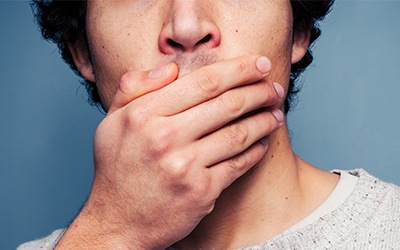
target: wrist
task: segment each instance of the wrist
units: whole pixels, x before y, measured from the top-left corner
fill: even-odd
[[[137,240],[138,234],[131,224],[129,228],[124,224],[119,222],[118,218],[111,219],[107,212],[100,213],[98,207],[94,207],[88,202],[71,224],[66,230],[61,238],[58,242],[55,248],[56,250],[63,249],[147,249],[142,243]]]

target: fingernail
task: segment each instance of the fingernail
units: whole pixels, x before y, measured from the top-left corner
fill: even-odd
[[[260,141],[260,142],[263,146],[267,146],[269,142],[269,141],[268,137],[263,137]]]
[[[166,75],[169,68],[170,64],[165,64],[167,65],[164,65],[157,69],[152,70],[149,74],[149,77],[153,79],[158,79],[164,77]]]
[[[261,57],[257,59],[256,64],[257,69],[263,74],[264,74],[268,73],[271,69],[271,64],[270,60],[266,57]]]
[[[271,112],[280,124],[281,123],[284,121],[284,116],[283,112],[279,109],[276,109]]]
[[[284,94],[284,90],[283,87],[279,84],[274,82],[273,85],[274,83],[274,87],[276,92],[280,99],[283,99],[285,92]]]

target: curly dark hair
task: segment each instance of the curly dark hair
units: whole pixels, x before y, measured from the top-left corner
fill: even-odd
[[[79,71],[75,65],[67,45],[69,43],[73,43],[82,38],[87,42],[85,30],[86,25],[85,21],[87,3],[83,0],[68,1],[62,0],[32,0],[31,5],[36,21],[41,31],[43,38],[55,43],[58,47],[63,59],[71,68],[76,74],[82,78],[81,82],[85,87],[89,94],[88,99],[89,103],[93,105],[99,106],[104,109],[101,102],[97,88],[95,83],[83,78]],[[323,20],[330,11],[333,4],[334,0],[291,0],[293,16],[293,28],[294,32],[303,31],[309,31],[311,35],[309,48],[305,55],[299,62],[292,64],[288,92],[285,102],[285,113],[288,113],[293,106],[296,94],[301,90],[301,86],[296,85],[296,81],[301,73],[312,63],[313,57],[311,47],[317,38],[322,34],[318,24],[319,21]]]

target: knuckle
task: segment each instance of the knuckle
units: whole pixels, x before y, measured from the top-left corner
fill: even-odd
[[[227,93],[221,96],[221,101],[223,106],[226,108],[227,112],[228,112],[235,115],[241,114],[242,111],[244,106],[244,99],[239,97],[239,96]]]
[[[141,127],[143,128],[148,121],[149,118],[148,113],[146,109],[142,107],[134,107],[136,108],[132,108],[128,109],[124,117],[124,125],[129,128],[134,127]]]
[[[150,144],[155,148],[157,152],[164,152],[166,151],[173,145],[174,139],[176,136],[176,132],[174,128],[170,127],[157,127],[157,130],[153,132],[149,135]]]
[[[128,72],[122,76],[118,87],[119,89],[122,93],[127,95],[132,92],[131,89],[132,89],[132,85],[131,82],[132,76],[131,72]]]
[[[205,207],[204,211],[205,215],[206,215],[210,214],[213,210],[215,206],[215,203],[211,203],[213,204],[209,204]]]
[[[231,145],[245,144],[247,142],[249,134],[246,128],[243,124],[239,123],[235,123],[237,124],[232,125],[229,132],[228,133],[228,143]]]
[[[219,87],[220,83],[220,76],[217,74],[212,74],[212,73],[209,69],[203,68],[201,71],[200,77],[197,78],[196,83],[200,90],[206,93],[207,94],[211,94],[217,91]]]
[[[238,155],[231,159],[227,162],[228,170],[229,172],[230,170],[232,175],[237,175],[237,172],[245,168],[247,162],[246,158],[242,155]]]
[[[192,165],[193,160],[192,160],[190,156],[181,154],[179,155],[173,156],[168,159],[163,165],[164,170],[167,172],[169,177],[173,180],[178,180],[177,185],[182,183],[182,181],[186,179],[186,175],[187,176]]]
[[[269,133],[276,125],[276,120],[270,112],[266,111],[262,113],[261,112],[259,118],[257,121],[257,125],[258,125],[262,128],[264,128],[265,133]]]
[[[276,119],[272,113],[267,111],[260,115],[262,115],[262,116],[260,120],[260,127],[264,128],[265,132],[266,133],[270,133],[278,127],[278,123]]]
[[[168,171],[169,175],[172,179],[176,179],[181,180],[179,179],[184,179],[187,174],[187,169],[188,169],[183,159],[180,159],[180,162],[179,160],[174,163],[175,164],[170,164],[168,167]]]
[[[243,78],[247,78],[251,75],[252,71],[252,69],[249,63],[243,58],[241,58],[238,63],[237,66],[237,70]]]

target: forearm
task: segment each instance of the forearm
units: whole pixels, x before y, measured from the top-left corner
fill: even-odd
[[[111,213],[106,214],[105,210],[103,215],[94,207],[87,203],[79,214],[67,229],[55,247],[56,250],[65,249],[153,249],[148,247],[137,240],[139,234],[135,229],[134,225],[132,225],[128,228],[124,225],[118,222],[117,218],[113,221],[110,215]]]

